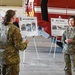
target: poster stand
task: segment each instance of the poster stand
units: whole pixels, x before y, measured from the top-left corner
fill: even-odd
[[[38,31],[37,22],[37,18],[35,17],[29,17],[21,16],[19,20],[20,20],[19,25],[20,23],[20,27],[21,33],[24,38],[22,39],[25,39],[25,36],[30,37],[34,38],[33,39],[34,44],[36,52],[37,57],[39,60],[39,57],[36,44],[34,36],[38,36]],[[24,50],[23,57],[23,64],[25,61],[25,52]]]
[[[37,58],[39,61],[39,56],[36,44],[35,38],[34,37],[36,36],[33,36],[33,39],[36,52]]]
[[[33,40],[36,52],[37,59],[39,60],[39,56],[36,44],[35,37],[36,36],[31,37],[33,38]],[[25,62],[25,53],[26,53],[24,49],[23,56],[23,65]]]
[[[25,51],[27,50],[24,50],[23,53],[23,65],[25,62],[25,56],[26,52]],[[23,37],[23,38],[24,42],[27,38],[27,36]]]
[[[50,55],[53,48],[53,42],[54,44],[54,49],[53,58],[55,58],[56,48],[57,36],[56,36],[54,37],[53,37],[50,49],[49,54]],[[51,42],[51,37],[50,40]]]
[[[53,45],[54,47],[54,51],[53,58],[55,58],[56,47],[57,39],[58,37],[63,35],[64,30],[68,27],[68,19],[62,19],[60,15],[59,18],[51,18],[51,35],[54,36],[52,40],[52,42],[49,54],[50,56],[52,49]],[[54,41],[54,46],[53,44]]]

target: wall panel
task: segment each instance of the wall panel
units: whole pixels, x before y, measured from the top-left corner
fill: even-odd
[[[22,0],[0,0],[0,6],[22,6]]]

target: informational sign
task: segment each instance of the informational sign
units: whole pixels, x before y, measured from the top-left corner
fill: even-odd
[[[63,33],[66,28],[67,26],[68,28],[68,19],[56,18],[51,18],[51,35],[54,36],[62,36]]]
[[[20,25],[19,23],[20,27],[20,28],[22,36],[37,36],[38,35],[37,22],[37,18],[35,17],[20,17]]]

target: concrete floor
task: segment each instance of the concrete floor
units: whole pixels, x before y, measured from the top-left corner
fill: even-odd
[[[24,58],[24,62],[23,60],[23,56],[24,52],[22,52],[20,51],[21,62],[20,65],[20,74],[18,75],[65,75],[64,70],[64,59],[62,51],[62,49],[57,46],[58,53],[56,50],[55,58],[53,58],[53,52],[49,55],[51,44],[50,39],[46,39],[40,36],[39,37],[35,37],[36,44],[37,48],[37,51],[36,51],[34,43],[33,38],[28,38],[29,40],[28,48],[26,49]],[[75,75],[75,72],[73,72],[73,75]]]
[[[35,42],[37,47],[37,51],[35,48],[34,39],[32,38],[28,38],[29,40],[28,48],[24,51],[26,52],[22,51],[20,51],[20,60],[21,58],[20,67],[20,71],[19,75],[65,75],[64,70],[64,59],[63,55],[62,50],[60,47],[56,46],[55,58],[53,58],[54,54],[53,51],[54,53],[54,45],[56,44],[53,44],[53,48],[51,52],[51,54],[50,52],[51,46],[51,44],[50,39],[47,39],[41,36],[37,36],[39,37],[35,37],[35,41],[37,42]],[[2,56],[0,51],[0,58]],[[75,72],[73,72],[73,75],[75,75]],[[25,57],[24,55],[25,52]],[[48,54],[50,53],[50,55]]]
[[[64,66],[64,62],[61,62],[63,61],[59,59],[61,58],[57,59],[59,58],[54,59],[49,58],[51,59],[47,59],[48,57],[47,58],[43,58],[38,61],[37,59],[33,59],[30,61],[26,61],[25,64],[21,64],[21,68],[20,75],[31,75],[29,74],[34,75],[65,75],[63,70]],[[58,55],[58,57],[62,56],[60,55]]]
[[[55,56],[55,58],[53,58],[53,52],[49,55],[50,48],[51,44],[50,39],[46,39],[40,36],[39,37],[35,37],[36,44],[37,48],[38,56],[37,55],[34,43],[33,38],[29,38],[28,37],[29,41],[28,47],[25,52],[25,56],[24,57],[25,57],[23,61],[23,57],[24,52],[20,51],[20,56],[21,60],[20,67],[20,71],[19,75],[65,75],[64,72],[64,59],[62,51],[62,49],[57,46],[57,50]],[[75,75],[75,73],[72,74]]]

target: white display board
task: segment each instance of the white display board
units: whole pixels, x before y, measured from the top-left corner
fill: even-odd
[[[62,36],[63,33],[66,27],[68,27],[68,19],[56,18],[51,18],[51,35],[54,36]]]
[[[1,14],[0,15],[0,27],[1,29],[1,25],[3,21]]]
[[[38,32],[37,23],[37,18],[35,17],[20,17],[20,19],[19,23],[22,36],[38,36]]]

